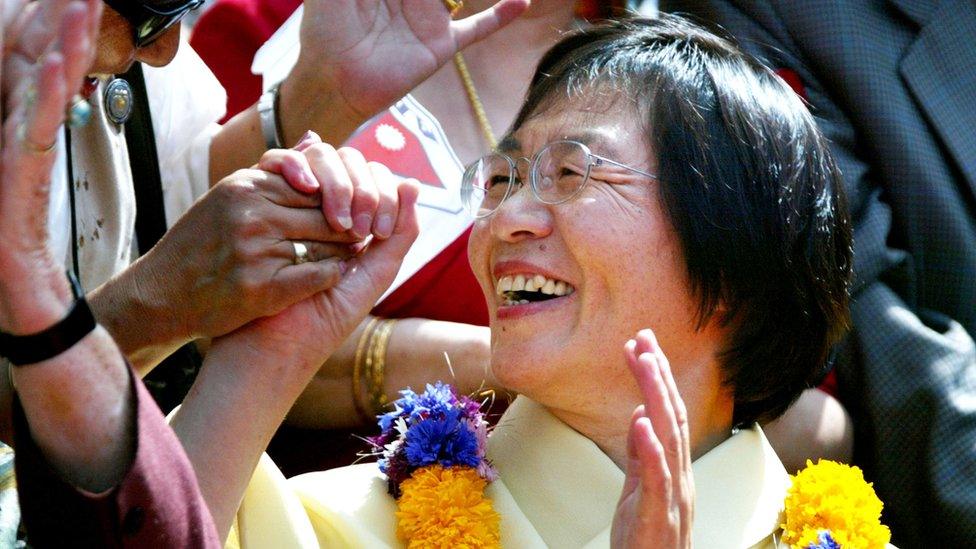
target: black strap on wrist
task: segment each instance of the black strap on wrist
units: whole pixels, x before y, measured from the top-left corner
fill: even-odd
[[[0,330],[0,354],[16,366],[21,366],[38,363],[56,357],[69,349],[95,329],[96,323],[77,278],[68,270],[67,275],[70,281],[75,300],[66,316],[54,325],[38,333],[26,335],[13,335]]]

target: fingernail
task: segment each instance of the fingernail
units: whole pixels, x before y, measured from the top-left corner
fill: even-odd
[[[301,152],[302,151],[309,146],[313,144],[317,135],[313,132],[311,130],[307,130],[299,140],[293,148]]]
[[[359,236],[364,237],[370,233],[370,229],[372,222],[372,216],[368,214],[364,213],[357,216],[354,225],[353,232]]]
[[[393,217],[387,214],[383,214],[378,217],[376,224],[376,235],[382,238],[387,238],[392,234],[393,228]]]
[[[346,212],[341,213],[336,217],[340,225],[344,230],[348,230],[353,227],[353,223],[350,214],[347,210]]]

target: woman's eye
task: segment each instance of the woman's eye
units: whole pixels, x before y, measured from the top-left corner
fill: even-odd
[[[582,173],[578,170],[572,167],[568,166],[563,166],[558,172],[558,178],[573,177],[581,177]]]
[[[487,183],[487,189],[498,188],[503,188],[509,184],[510,180],[510,176],[506,175],[494,175],[489,177]]]

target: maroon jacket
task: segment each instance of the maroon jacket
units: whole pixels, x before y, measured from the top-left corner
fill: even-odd
[[[142,384],[129,370],[136,411],[136,448],[134,460],[120,485],[97,496],[80,490],[65,482],[50,466],[30,436],[29,428],[19,401],[14,402],[14,423],[16,447],[15,464],[22,515],[30,545],[37,547],[127,547],[178,548],[221,547],[210,513],[202,497],[193,469],[178,440]]]

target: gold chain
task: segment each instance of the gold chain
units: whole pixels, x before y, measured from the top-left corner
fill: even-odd
[[[454,55],[454,62],[461,78],[468,98],[478,123],[487,143],[491,149],[495,148],[497,144],[492,128],[489,122],[479,95],[469,72],[462,53],[459,52]]]
[[[465,91],[485,140],[491,149],[495,148],[497,144],[492,128],[485,112],[484,107],[466,64],[465,59],[460,51],[454,55],[454,63],[461,78]],[[452,16],[463,7],[463,0],[444,0],[444,4],[450,12]]]

